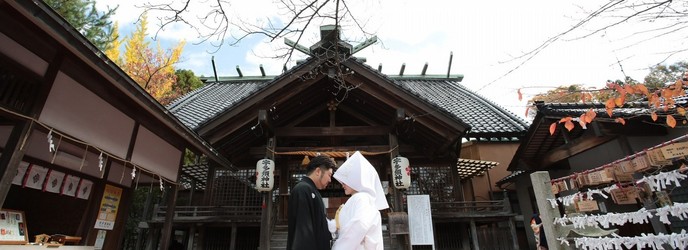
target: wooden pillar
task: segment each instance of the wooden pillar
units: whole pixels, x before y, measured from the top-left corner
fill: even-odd
[[[178,191],[178,185],[170,185],[167,196],[167,205],[166,210],[165,221],[163,225],[161,235],[162,233],[161,240],[160,249],[168,249],[170,245],[170,241],[172,240],[173,224],[174,217],[175,213],[174,213]]]
[[[189,230],[186,249],[189,250],[193,250],[194,242],[196,231],[197,226],[195,224],[191,224]]]
[[[155,250],[160,248],[158,248],[158,244],[160,233],[160,228],[154,227],[156,228],[151,227],[149,230],[152,232],[149,232],[146,243],[147,243],[146,246],[145,250]]]
[[[20,121],[15,123],[5,146],[2,151],[3,153],[0,157],[0,173],[2,176],[0,179],[0,207],[3,207],[6,198],[8,194],[20,163],[24,155],[24,150],[21,145],[30,135],[32,124],[31,122]]]
[[[462,193],[463,191],[462,186],[461,179],[458,173],[458,169],[457,169],[459,165],[461,152],[461,147],[459,144],[457,151],[457,156],[455,164],[452,166],[450,166],[451,171],[450,171],[453,182],[452,183],[453,188],[452,189],[452,193],[455,201],[462,201],[462,197],[463,197]],[[461,139],[459,137],[459,141],[458,143],[460,144]]]
[[[508,220],[508,224],[512,241],[512,249],[515,250],[519,250],[518,238],[515,226],[514,217],[510,216]],[[508,214],[512,214],[512,209],[510,201],[507,190],[503,190],[503,201],[505,205],[505,210]]]
[[[546,171],[538,171],[531,174],[530,176],[540,217],[542,221],[542,226],[541,230],[545,232],[549,250],[570,249],[562,246],[556,238],[557,238],[559,234],[557,229],[554,224],[554,219],[560,217],[558,209],[552,207],[547,199],[553,199],[555,198],[551,190],[550,179],[550,174]]]
[[[215,180],[215,165],[210,162],[208,164],[208,170],[207,177],[206,186],[203,199],[203,204],[204,206],[208,206],[210,205],[212,196],[213,188]]]
[[[199,229],[198,227],[199,235],[199,236],[197,240],[197,248],[195,249],[204,249],[205,235],[206,229],[205,225],[200,225]]]
[[[237,230],[238,232],[237,226],[236,224],[232,224],[231,233],[230,246],[230,250],[236,250],[236,244]]]
[[[263,198],[263,202],[261,218],[259,250],[270,250],[270,239],[272,220],[271,211],[272,213],[272,191],[268,192],[265,192],[262,194]],[[267,159],[274,159],[275,137],[273,137],[268,139],[267,145],[266,156]]]
[[[391,189],[394,200],[393,204],[392,211],[397,212],[404,212],[405,210],[403,206],[403,192],[395,187]],[[389,136],[389,146],[391,150],[390,157],[388,160],[388,164],[390,164],[390,171],[391,169],[391,163],[393,158],[399,155],[398,142],[397,135],[390,133]],[[411,249],[410,239],[408,234],[404,235],[398,235],[390,240],[396,241],[393,245],[400,246],[396,249]],[[390,186],[394,186],[393,181],[394,180],[390,180]]]
[[[475,250],[479,250],[481,249],[479,245],[478,237],[477,232],[475,221],[472,219],[471,218],[470,223],[471,237],[473,245],[473,249]]]
[[[278,221],[282,222],[287,221],[288,215],[287,211],[288,207],[289,189],[289,182],[290,178],[289,169],[289,164],[276,164],[280,170],[279,193],[279,199],[280,197],[279,206],[279,217]]]
[[[142,216],[142,220],[146,221],[147,220],[149,219],[149,212],[152,201],[152,191],[153,187],[151,186],[150,185],[149,190],[144,203],[144,207]],[[141,249],[141,247],[143,243],[144,233],[142,228],[137,228],[138,233],[137,240],[135,247],[136,250]],[[152,233],[152,229],[150,225],[148,225],[148,230],[147,234],[151,234]]]
[[[470,243],[471,239],[470,227],[465,227],[465,224],[463,223],[460,224],[463,225],[459,230],[460,230],[462,235],[461,239],[462,245],[462,250],[470,250]]]

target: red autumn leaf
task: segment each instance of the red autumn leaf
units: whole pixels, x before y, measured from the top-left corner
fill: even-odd
[[[606,101],[605,106],[608,109],[613,109],[615,106],[615,102],[614,98],[611,98]]]
[[[587,120],[586,115],[585,113],[580,116],[579,121],[578,121],[581,126],[581,127],[585,129],[586,127]]]
[[[647,96],[648,94],[649,96],[649,92],[647,88],[647,87],[642,84],[637,84],[639,85],[635,85],[636,89]]]
[[[611,116],[612,118],[613,110],[614,109],[608,108],[607,108],[606,111],[610,118]]]
[[[619,117],[620,118],[616,118],[615,121],[622,124],[623,125],[625,125],[625,120],[623,118]]]
[[[635,92],[632,86],[630,85],[626,85],[625,84],[624,89],[628,94],[634,94]]]
[[[518,100],[521,101],[522,99],[522,95],[520,87],[517,91],[518,96]]]
[[[575,126],[571,120],[569,120],[564,123],[565,128],[569,131],[571,131]]]
[[[673,128],[675,127],[677,122],[676,121],[673,117],[672,115],[668,115],[666,119],[666,122],[669,127]]]
[[[679,108],[678,106],[677,111],[680,115],[685,116],[686,112],[686,110],[684,108],[680,107]]]
[[[589,109],[586,113],[586,123],[588,123],[592,122],[592,121],[596,116],[596,112],[595,112],[591,109]]]
[[[550,125],[549,132],[550,130],[550,135],[553,135],[556,129],[556,127],[557,123],[555,122],[554,122]]]
[[[658,117],[656,113],[654,111],[651,113],[651,117],[653,121],[656,121]]]
[[[619,97],[614,100],[614,102],[617,108],[618,107],[622,107],[624,105],[625,99],[625,95],[623,95]]]

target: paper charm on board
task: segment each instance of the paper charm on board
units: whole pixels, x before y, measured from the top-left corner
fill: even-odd
[[[93,185],[93,182],[89,180],[83,179],[80,180],[79,186],[77,190],[76,197],[82,199],[88,199]]]
[[[53,170],[50,170],[48,174],[47,180],[44,184],[44,186],[43,190],[49,192],[56,193],[60,193],[64,178],[65,174],[61,172]]]
[[[47,174],[48,170],[47,168],[32,164],[29,168],[28,170],[28,174],[26,176],[24,180],[24,187],[28,187],[41,190],[43,187],[43,183]]]
[[[61,194],[74,197],[76,193],[80,179],[80,178],[75,176],[69,175],[68,174],[65,178]]]
[[[26,162],[22,161],[19,165],[15,176],[12,182],[12,184],[18,185],[22,185],[27,170],[30,164]]]

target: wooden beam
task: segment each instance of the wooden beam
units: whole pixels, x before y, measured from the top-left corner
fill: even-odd
[[[300,81],[300,76],[307,73],[307,69],[302,71],[295,71],[294,75],[282,78],[274,82],[265,89],[253,94],[238,105],[237,105],[230,110],[218,116],[218,117],[197,130],[198,134],[206,138],[211,144],[220,140],[233,132],[237,126],[227,126],[225,125],[231,123],[230,120],[237,119],[237,115],[265,101],[266,98],[289,85],[290,87],[288,90],[284,90],[283,98],[286,99],[293,97],[305,89],[321,80],[325,76],[321,75],[314,78],[298,84],[290,84],[296,81]],[[306,67],[309,65],[305,65],[302,67]]]
[[[599,145],[607,142],[617,137],[614,136],[604,136],[600,137],[594,136],[585,136],[574,140],[567,144],[561,146],[551,151],[547,154],[542,157],[542,159],[536,167],[540,169],[544,169],[557,162],[578,154]]]
[[[338,106],[338,110],[345,112],[350,115],[368,124],[369,125],[380,125],[380,123],[373,120],[350,107],[345,105],[341,102]]]
[[[309,110],[309,111],[292,120],[287,124],[283,127],[293,127],[310,118],[318,113],[322,112],[327,108],[326,105],[321,105],[313,107]]]
[[[275,131],[276,136],[281,137],[312,136],[362,136],[385,135],[389,134],[390,128],[386,126],[347,126],[345,127],[303,127],[281,128],[276,128]]]
[[[330,151],[337,152],[350,151],[354,151],[383,152],[389,151],[390,147],[387,145],[379,145],[377,146],[352,146],[330,147],[275,147],[275,152],[285,152],[308,151]],[[400,153],[406,156],[410,154],[417,154],[416,150],[413,146],[405,145],[399,145],[398,149]],[[265,147],[253,147],[249,149],[249,155],[257,157],[263,157],[265,154]]]

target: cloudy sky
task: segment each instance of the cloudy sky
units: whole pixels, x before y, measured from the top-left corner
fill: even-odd
[[[406,64],[405,74],[420,74],[424,64],[429,63],[427,74],[447,74],[449,55],[453,53],[451,74],[464,74],[463,84],[467,87],[523,117],[527,97],[562,85],[581,84],[593,87],[603,87],[606,80],[623,79],[625,74],[639,81],[648,73],[647,68],[663,60],[670,48],[679,46],[686,47],[685,41],[670,36],[636,44],[641,38],[632,35],[643,29],[642,24],[626,23],[606,32],[600,32],[582,39],[576,39],[594,30],[596,26],[589,26],[560,38],[527,61],[515,58],[536,48],[552,37],[569,29],[605,1],[568,1],[535,0],[521,1],[451,1],[376,0],[372,1],[347,1],[349,9],[366,31],[376,35],[379,42],[357,53],[357,57],[365,57],[368,64],[376,68],[382,63],[382,72],[389,75],[398,74],[402,63]],[[271,58],[277,49],[285,47],[283,40],[270,41],[264,36],[252,36],[235,46],[224,45],[218,50],[212,45],[220,42],[214,39],[202,42],[195,30],[180,24],[169,26],[164,30],[159,30],[158,13],[149,13],[149,32],[152,37],[157,32],[157,39],[163,47],[170,47],[182,38],[187,42],[178,68],[191,69],[198,75],[213,76],[211,59],[214,55],[219,76],[237,76],[236,65],[240,66],[244,75],[259,75],[259,65],[263,64],[268,75],[278,75],[285,60]],[[285,10],[272,0],[252,0],[248,1],[232,1],[222,7],[230,14],[230,22],[265,23],[266,18],[275,23],[286,22]],[[120,5],[114,19],[119,23],[121,35],[129,35],[142,11],[139,1],[96,0],[99,9]],[[212,9],[209,5],[211,1],[192,1],[186,18],[192,22]],[[308,47],[319,40],[318,26],[332,23],[320,21],[310,25],[314,28],[305,32],[300,44]],[[342,35],[355,45],[363,41],[363,34],[351,23],[344,23]],[[684,52],[669,58],[668,63],[684,60],[688,54]],[[600,19],[597,27],[608,24],[613,20]],[[518,102],[517,89],[522,89],[524,100]],[[294,59],[301,59],[306,56],[297,52]]]

